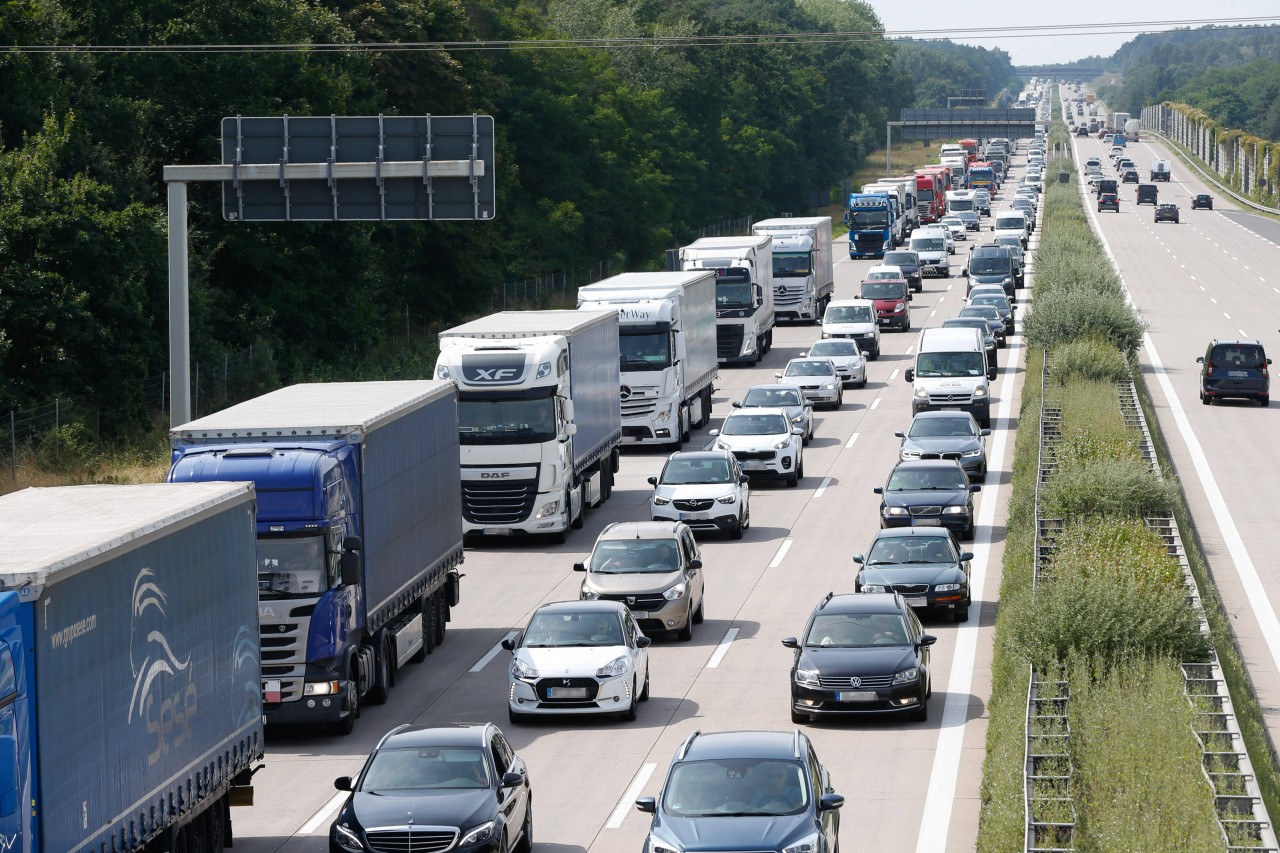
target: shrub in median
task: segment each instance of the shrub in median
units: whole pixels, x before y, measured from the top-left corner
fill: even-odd
[[[1062,468],[1052,476],[1042,492],[1043,516],[1053,518],[1074,518],[1099,515],[1113,515],[1139,518],[1170,511],[1176,498],[1176,484],[1170,480],[1162,480],[1151,471],[1145,461],[1133,459],[1120,460],[1103,458],[1084,460]]]
[[[1085,380],[1117,382],[1129,379],[1131,375],[1129,363],[1119,349],[1101,337],[1090,337],[1064,343],[1053,349],[1051,357],[1052,378],[1056,384],[1065,385],[1074,380]]]
[[[1087,580],[1109,581],[1122,576],[1132,577],[1142,587],[1152,590],[1163,587],[1184,591],[1184,575],[1178,560],[1169,554],[1164,538],[1137,519],[1089,519],[1068,524],[1055,540],[1054,566],[1071,566],[1074,573]]]
[[[1034,308],[1024,319],[1024,335],[1029,345],[1050,349],[1086,337],[1102,337],[1126,355],[1134,354],[1142,340],[1143,327],[1127,304],[1117,298],[1107,298],[1083,289],[1055,289],[1042,293],[1037,289]]]

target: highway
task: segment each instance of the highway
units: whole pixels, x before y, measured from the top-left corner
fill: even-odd
[[[852,554],[865,550],[878,526],[878,496],[872,494],[896,461],[898,431],[911,423],[911,387],[903,378],[919,329],[956,314],[964,302],[964,279],[959,276],[971,235],[952,257],[952,277],[925,279],[924,293],[914,296],[912,334],[884,333],[881,358],[869,363],[867,387],[847,390],[841,411],[818,413],[814,440],[805,450],[805,477],[795,490],[764,481],[752,484],[752,525],[741,542],[701,537],[707,587],[706,619],[687,644],[659,636],[652,647],[652,694],[635,723],[575,718],[513,726],[505,718],[506,669],[511,656],[497,645],[543,602],[577,598],[581,578],[570,567],[587,555],[600,529],[609,522],[648,519],[649,476],[657,475],[666,452],[629,448],[612,496],[563,546],[521,541],[488,543],[466,551],[462,597],[443,647],[406,673],[386,706],[364,707],[354,735],[344,738],[291,730],[269,730],[265,767],[255,778],[257,804],[236,810],[237,849],[249,852],[326,850],[329,822],[342,797],[331,785],[335,776],[355,774],[381,735],[400,722],[496,721],[531,768],[537,849],[551,853],[641,851],[649,820],[632,806],[636,796],[657,794],[671,757],[690,732],[748,728],[789,730],[789,671],[792,655],[779,640],[801,632],[809,612],[828,591],[852,591]],[[866,718],[805,726],[845,801],[840,830],[846,849],[886,851],[971,851],[977,834],[993,626],[1008,495],[1013,425],[1022,378],[1018,336],[1000,354],[988,476],[977,502],[979,525],[974,550],[973,608],[966,624],[925,619],[926,629],[940,638],[933,651],[933,692],[928,723]],[[776,329],[774,347],[759,366],[720,370],[713,427],[750,385],[765,382],[821,335],[817,326],[783,326]],[[836,243],[836,298],[851,298],[871,261],[849,260],[846,241]],[[705,428],[686,446],[697,449],[708,441]],[[996,208],[1013,196],[1008,183]]]
[[[1280,224],[1240,207],[1175,157],[1167,146],[1149,137],[1127,149],[1145,179],[1153,159],[1173,160],[1172,181],[1158,184],[1160,201],[1179,205],[1181,224],[1154,223],[1151,206],[1134,206],[1135,185],[1120,185],[1120,213],[1091,211],[1120,270],[1133,301],[1149,331],[1139,358],[1177,474],[1187,495],[1197,535],[1241,647],[1273,744],[1280,740],[1280,563],[1272,549],[1273,508],[1280,504],[1280,455],[1271,440],[1280,426],[1278,407],[1263,408],[1250,401],[1224,401],[1209,407],[1198,402],[1199,366],[1196,362],[1212,338],[1255,338],[1261,340],[1273,360],[1280,358]],[[1097,139],[1074,139],[1078,162],[1100,153],[1107,173],[1106,151]],[[1190,209],[1191,195],[1204,192],[1214,195],[1214,210]]]

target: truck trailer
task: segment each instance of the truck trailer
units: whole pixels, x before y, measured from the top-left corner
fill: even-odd
[[[832,224],[829,216],[766,219],[754,224],[752,230],[754,234],[773,237],[773,270],[775,311],[777,319],[819,324],[826,307],[834,295],[834,264],[832,250]]]
[[[456,394],[452,382],[422,381],[299,384],[282,388],[172,429],[170,482],[251,481],[257,486],[258,618],[263,639],[262,685],[265,720],[270,725],[323,725],[337,735],[351,732],[362,704],[383,704],[400,668],[423,659],[443,641],[451,607],[458,603],[462,543]]]
[[[769,235],[702,238],[680,249],[679,258],[683,270],[714,270],[716,276],[717,330],[717,358],[720,363],[757,363],[772,348],[775,314],[772,253],[774,243]]]
[[[621,439],[619,318],[616,310],[502,311],[441,332],[436,378],[452,380],[458,387],[457,433],[460,447],[463,531],[472,536],[546,535],[562,543],[569,529],[582,527],[587,506],[597,506],[609,497],[618,468]]]
[[[713,386],[718,376],[716,328],[716,279],[712,271],[624,273],[578,289],[578,310],[617,310],[619,321],[621,409],[623,443],[681,444],[689,439],[690,428],[701,428],[711,419]]]
[[[0,497],[5,546],[0,549],[0,769],[0,847],[22,853],[217,851],[231,846],[231,806],[252,803],[251,776],[264,752],[257,613],[253,486],[247,483],[96,485],[29,489]]]

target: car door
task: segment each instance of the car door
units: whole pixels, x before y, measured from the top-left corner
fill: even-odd
[[[690,606],[695,609],[701,605],[704,599],[704,574],[700,566],[696,568],[692,565],[694,560],[701,562],[700,553],[691,530],[685,529],[680,536],[681,547],[684,554],[685,574],[690,596]]]
[[[633,671],[636,675],[636,690],[643,690],[643,685],[647,679],[649,666],[647,649],[639,647],[637,641],[643,634],[630,611],[624,608],[620,613],[623,620],[624,636],[628,646],[628,651],[633,661]]]
[[[807,746],[806,762],[813,790],[814,801],[813,806],[817,813],[818,821],[825,843],[824,850],[833,851],[838,850],[839,822],[839,808],[825,811],[818,809],[818,801],[823,794],[835,793],[829,772],[818,759],[810,742]]]
[[[513,839],[523,824],[527,807],[527,774],[521,761],[518,766],[513,752],[498,730],[494,729],[490,732],[489,743],[489,753],[496,772],[497,800],[497,807],[508,830],[508,838]],[[502,786],[502,779],[507,772],[517,772],[525,776],[525,781],[521,785],[509,788]]]

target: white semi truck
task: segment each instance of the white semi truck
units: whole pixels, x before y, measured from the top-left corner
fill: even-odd
[[[712,271],[624,273],[578,289],[578,310],[616,310],[619,320],[620,405],[623,443],[681,444],[689,438],[690,429],[704,427],[711,417],[713,385],[718,377],[716,317],[716,278]]]
[[[771,236],[773,240],[772,268],[776,319],[820,324],[826,307],[834,296],[834,264],[832,252],[832,225],[830,217],[815,217],[766,219],[751,226],[754,234]]]
[[[921,226],[920,213],[918,207],[917,193],[915,175],[895,177],[887,177],[876,180],[878,185],[896,185],[900,187],[902,196],[905,200],[904,205],[904,211],[906,218],[906,233],[908,238],[913,231]]]
[[[766,235],[702,238],[681,249],[679,256],[683,270],[713,270],[716,278],[717,340],[717,360],[722,363],[756,363],[771,349],[775,314],[772,268],[772,238]]]
[[[609,497],[618,467],[621,436],[618,314],[615,310],[599,311],[502,311],[440,333],[440,351],[435,375],[457,383],[463,524],[464,535],[548,534],[562,542],[569,528],[581,528],[586,507],[598,505]]]

